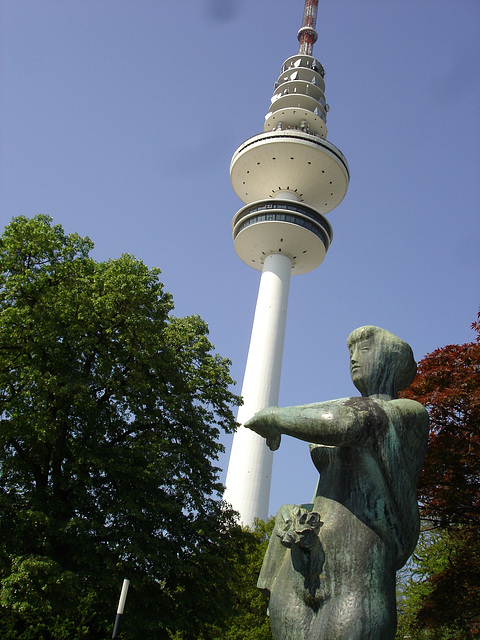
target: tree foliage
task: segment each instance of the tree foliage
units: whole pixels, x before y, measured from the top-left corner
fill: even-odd
[[[431,429],[426,459],[419,485],[419,494],[423,518],[438,526],[446,527],[458,524],[470,524],[480,527],[480,341],[459,345],[448,345],[425,356],[419,364],[418,375],[413,384],[402,396],[420,401],[429,410]]]
[[[257,520],[251,530],[245,532],[245,537],[242,545],[234,554],[232,559],[234,571],[229,587],[234,595],[234,603],[231,611],[224,623],[224,629],[217,629],[211,640],[272,640],[269,619],[267,615],[267,598],[256,586],[263,560],[274,525],[274,517],[265,522]]]
[[[427,530],[422,533],[416,550],[409,567],[409,578],[401,587],[401,593],[398,603],[399,623],[396,639],[401,640],[406,636],[416,640],[464,640],[480,637],[479,597],[480,583],[480,548],[478,536],[470,527],[461,526],[454,529],[443,529]]]
[[[420,628],[424,635],[410,636],[443,640],[480,637],[480,492],[480,324],[477,320],[471,327],[477,332],[477,340],[463,345],[448,345],[429,354],[420,361],[418,375],[413,384],[401,395],[417,400],[426,406],[430,414],[431,430],[425,465],[419,483],[419,495],[424,532],[412,564],[413,575],[404,594],[405,610],[402,625],[412,634]]]
[[[130,577],[131,584],[123,626],[123,638],[167,638],[179,629],[185,638],[196,638],[230,603],[223,585],[230,572],[229,551],[241,535],[231,512],[222,510],[216,461],[220,448],[218,437],[220,430],[231,431],[236,423],[230,408],[240,400],[230,392],[229,362],[213,352],[206,323],[198,317],[174,318],[172,297],[158,280],[159,272],[128,255],[101,263],[91,258],[92,241],[67,233],[43,214],[32,219],[17,217],[7,227],[0,241],[0,636],[4,638],[90,638],[104,638],[110,629],[123,576]]]

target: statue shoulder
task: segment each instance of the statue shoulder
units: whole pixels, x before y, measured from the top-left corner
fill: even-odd
[[[392,412],[397,416],[392,421],[396,427],[396,432],[401,438],[404,444],[408,449],[417,451],[422,464],[428,440],[429,428],[429,416],[427,411],[423,405],[416,401],[409,399],[398,399],[391,401],[391,406]]]
[[[425,407],[420,403],[414,400],[403,398],[390,401],[392,407],[407,419],[415,420],[419,424],[424,424],[428,429],[429,420],[429,416]]]
[[[395,433],[403,441],[404,445],[410,443],[410,445],[416,448],[425,446],[428,439],[429,429],[429,416],[427,411],[423,405],[414,400],[401,398],[392,400],[382,400],[376,399],[372,401],[384,411],[390,424],[391,434]]]

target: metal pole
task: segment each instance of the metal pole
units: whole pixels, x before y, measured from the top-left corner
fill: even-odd
[[[112,637],[112,639],[117,638],[119,631],[119,627],[121,618],[123,614],[125,603],[130,582],[128,579],[124,579],[121,592],[118,606],[116,616]]]

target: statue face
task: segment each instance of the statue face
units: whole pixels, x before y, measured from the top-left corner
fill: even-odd
[[[373,389],[376,382],[376,373],[375,369],[376,355],[378,358],[378,345],[375,345],[375,339],[373,335],[369,337],[361,339],[354,343],[350,347],[350,371],[352,380],[357,389],[364,395],[368,395],[378,390]]]

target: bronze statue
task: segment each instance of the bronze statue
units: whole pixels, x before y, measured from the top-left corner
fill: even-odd
[[[361,396],[285,408],[269,407],[259,412],[245,425],[266,438],[268,446],[273,450],[279,447],[282,433],[310,442],[311,457],[320,475],[313,504],[300,506],[286,505],[279,510],[258,583],[259,588],[270,593],[269,612],[274,640],[392,640],[396,630],[395,574],[405,563],[415,547],[419,531],[419,517],[416,492],[416,485],[423,463],[428,437],[428,415],[424,407],[415,401],[397,398],[397,392],[407,387],[415,378],[416,366],[410,346],[389,332],[374,326],[367,326],[354,330],[348,338],[351,377]]]

